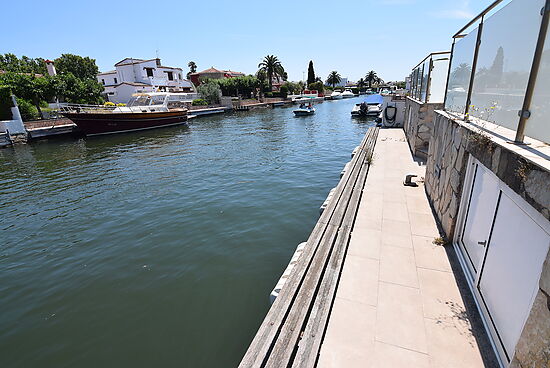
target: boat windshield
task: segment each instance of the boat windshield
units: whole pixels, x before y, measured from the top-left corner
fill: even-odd
[[[164,95],[154,95],[150,97],[152,100],[151,105],[163,105],[166,98],[166,96]]]
[[[151,99],[149,96],[141,95],[139,96],[135,96],[131,97],[131,98],[127,104],[128,107],[137,106],[146,106],[150,105],[151,101]]]

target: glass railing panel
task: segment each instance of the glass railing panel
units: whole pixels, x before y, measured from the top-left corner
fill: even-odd
[[[415,96],[417,100],[420,100],[422,87],[423,69],[423,64],[422,64],[418,67],[417,82],[417,87],[416,96]]]
[[[525,135],[550,144],[550,57],[550,35],[547,34],[537,77],[530,107],[531,116],[527,119],[525,129]]]
[[[467,96],[471,75],[473,60],[477,38],[478,28],[476,28],[463,38],[458,40],[454,45],[449,81],[445,103],[445,110],[454,112],[464,113],[465,111]]]
[[[448,70],[449,60],[449,55],[433,55],[433,66],[430,77],[431,80],[429,94],[428,98],[428,102],[433,103],[443,103],[444,101]]]
[[[519,121],[518,112],[522,106],[535,50],[537,38],[542,18],[541,9],[544,5],[545,0],[533,0],[529,1],[513,1],[484,21],[471,99],[470,114],[481,119],[515,130]]]
[[[432,58],[428,58],[423,64],[422,86],[420,93],[420,99],[422,102],[426,102],[426,97],[428,80],[428,76],[430,64],[430,59]]]

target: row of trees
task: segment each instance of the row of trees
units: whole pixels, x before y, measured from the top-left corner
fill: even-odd
[[[371,70],[367,74],[364,78],[360,78],[357,83],[357,87],[360,89],[365,87],[367,84],[370,89],[374,85],[372,84],[379,85],[385,82],[379,77],[378,77],[375,71]],[[327,78],[326,83],[327,85],[331,85],[333,88],[341,82],[341,78],[340,74],[336,71],[332,71]]]
[[[58,75],[48,76],[43,58],[31,59],[25,56],[18,58],[12,54],[0,55],[0,67],[5,73],[0,74],[0,88],[7,89],[17,97],[23,114],[25,118],[35,118],[42,115],[42,109],[47,106],[47,102],[52,102],[58,99],[71,103],[94,104],[100,104],[104,102],[102,95],[104,88],[96,79],[98,68],[94,59],[71,54],[65,54],[53,61]]]

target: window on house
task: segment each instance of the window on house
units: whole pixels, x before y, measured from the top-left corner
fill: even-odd
[[[103,78],[101,81],[103,85],[105,85],[105,81]]]
[[[153,77],[153,72],[154,68],[145,68],[147,77]]]
[[[117,83],[117,79],[115,76],[114,81],[114,83],[117,84],[118,82]]]
[[[168,77],[168,80],[172,81],[173,79],[173,72],[166,72]]]

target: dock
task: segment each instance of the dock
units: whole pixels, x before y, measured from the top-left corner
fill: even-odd
[[[445,246],[436,240],[440,235],[421,181],[425,168],[410,152],[402,129],[388,129],[370,128],[349,164],[333,195],[314,228],[296,265],[267,314],[241,362],[240,367],[347,367],[474,367],[497,366],[490,344],[467,294],[455,275]],[[418,187],[403,186],[404,176],[410,173],[417,174]]]

